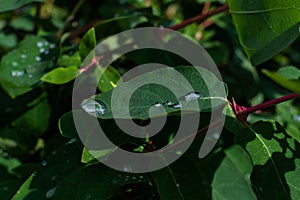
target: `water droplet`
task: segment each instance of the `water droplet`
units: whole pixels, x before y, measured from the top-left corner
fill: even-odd
[[[44,48],[40,48],[39,52],[40,50],[40,53],[44,53],[45,51],[45,49]]]
[[[16,67],[17,65],[18,67],[18,63],[14,61],[13,63],[12,61],[12,66]]]
[[[131,178],[134,180],[137,178],[134,176]]]
[[[47,191],[46,195],[45,193],[46,198],[52,198],[55,194],[57,188],[55,187]]]
[[[58,177],[56,176],[52,176],[51,179],[51,181],[53,181]]]
[[[49,48],[52,49],[53,49],[57,46],[54,44],[50,44]]]
[[[28,78],[32,78],[33,76],[34,75],[30,74],[29,73]]]
[[[143,176],[139,176],[140,180],[141,179],[145,178]]]
[[[169,107],[174,105],[172,102],[168,101],[164,104],[168,106],[169,106]]]
[[[45,46],[48,46],[49,44],[48,40],[47,42],[46,40],[44,43]]]
[[[26,54],[22,54],[21,57],[23,59],[27,58],[27,55]]]
[[[2,191],[7,191],[9,188],[5,186],[6,187],[1,188],[4,190]]]
[[[300,115],[294,115],[293,117],[295,121],[300,122]]]
[[[54,151],[50,154],[52,155],[56,155],[56,153],[58,152]]]
[[[126,164],[125,166],[124,164],[123,171],[126,172],[131,172],[132,171],[132,167],[130,165]]]
[[[200,93],[196,92],[191,92],[189,93],[184,96],[184,100],[187,101],[197,100],[198,99],[202,97],[202,95]]]
[[[47,54],[45,55],[49,54],[49,50],[45,50],[44,54]]]
[[[35,60],[39,62],[40,60],[41,62],[41,57],[37,56],[36,55]]]
[[[178,104],[175,104],[171,107],[176,108],[181,108],[182,106],[182,104],[180,103],[176,103]]]
[[[12,76],[15,77],[19,77],[23,76],[25,72],[23,71],[25,70],[13,70],[11,73]]]
[[[162,105],[163,104],[156,102],[158,103],[153,104],[154,107],[161,107]]]
[[[150,186],[154,186],[153,185],[152,181],[148,181],[148,183]]]
[[[37,41],[36,46],[39,48],[43,47],[43,43],[42,42],[38,42]]]
[[[43,165],[41,166],[46,166],[47,165],[47,161],[45,160],[43,160],[41,164]]]
[[[176,187],[180,187],[180,184],[176,183]]]
[[[68,145],[76,142],[77,140],[74,138],[70,139],[66,144]]]
[[[106,111],[106,107],[105,104],[99,101],[94,100],[90,99],[87,99],[83,101],[81,105],[84,110],[91,115],[96,117],[99,116],[104,115]]]

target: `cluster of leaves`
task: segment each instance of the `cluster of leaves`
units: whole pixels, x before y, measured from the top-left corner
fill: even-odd
[[[200,23],[196,22],[182,28],[180,32],[201,44],[210,54],[217,65],[228,88],[228,100],[232,97],[247,107],[294,92],[300,94],[300,69],[300,55],[299,50],[300,0],[226,0],[199,0],[195,1],[159,0],[120,0],[95,2],[80,0],[75,3],[69,1],[39,0],[12,0],[0,2],[0,52],[1,56],[0,73],[1,118],[0,123],[0,199],[112,199],[300,199],[300,103],[297,99],[274,106],[266,110],[248,115],[248,125],[240,123],[227,100],[223,113],[226,117],[225,127],[217,144],[211,153],[203,159],[198,158],[199,148],[203,141],[203,136],[197,138],[189,149],[175,162],[163,169],[149,173],[139,174],[130,173],[130,166],[124,165],[125,172],[116,171],[98,162],[94,156],[105,159],[113,150],[105,149],[92,153],[86,150],[79,139],[72,117],[72,112],[77,112],[85,116],[86,123],[85,132],[90,133],[93,127],[89,127],[89,120],[93,116],[87,116],[82,109],[71,111],[71,98],[73,87],[73,80],[85,70],[80,69],[81,63],[98,42],[114,34],[137,27],[156,26],[170,27],[196,15],[207,12],[207,8],[213,9],[228,4],[230,12],[223,12],[206,19]],[[207,96],[201,77],[194,76],[185,62],[165,52],[149,50],[130,53],[117,60],[105,70],[98,66],[91,65],[87,70],[92,70],[93,74],[86,82],[100,75],[96,99],[106,102],[108,111],[111,92],[123,73],[138,65],[155,62],[172,66],[189,80],[192,86]],[[164,146],[171,141],[180,119],[174,110],[166,108],[165,114],[169,114],[167,123],[158,136],[142,140],[130,138],[120,131],[109,112],[98,119],[110,139],[120,146],[133,151],[143,151]],[[155,86],[140,89],[130,105],[136,112],[131,115],[138,123],[147,123],[148,107],[159,101],[166,101],[173,97],[168,89]],[[207,127],[210,117],[210,112],[203,112],[199,128]],[[200,112],[206,109],[205,99],[199,99]],[[213,85],[224,84],[208,73]],[[146,96],[142,94],[149,89],[160,95]],[[126,90],[126,84],[132,84],[133,80],[116,85]]]

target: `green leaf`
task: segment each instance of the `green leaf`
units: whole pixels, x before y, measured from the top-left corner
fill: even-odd
[[[75,66],[65,67],[67,68],[60,67],[56,68],[41,77],[41,80],[45,82],[54,84],[58,84],[58,85],[67,83],[75,79],[78,73],[78,68]]]
[[[32,90],[39,83],[40,79],[44,72],[49,70],[53,66],[56,59],[56,52],[53,51],[54,44],[51,44],[45,39],[37,36],[29,35],[19,44],[19,47],[15,50],[10,52],[2,57],[0,69],[0,82],[3,89],[13,98],[17,97],[27,92]]]
[[[97,117],[105,119],[111,119],[115,117],[125,119],[145,119],[149,118],[149,111],[150,107],[154,107],[154,112],[152,113],[152,117],[157,117],[172,113],[177,113],[181,110],[175,106],[179,102],[174,93],[180,94],[179,99],[184,108],[186,105],[186,112],[210,111],[215,108],[226,104],[226,93],[224,83],[220,81],[209,71],[203,68],[187,66],[180,67],[177,67],[171,70],[167,68],[160,70],[155,70],[136,77],[127,82],[121,83],[112,91],[107,92],[97,95],[93,98],[85,100],[82,104],[83,108],[92,115],[97,115]],[[185,83],[174,79],[175,70],[184,76],[185,79],[188,80],[192,88],[187,92]],[[118,99],[116,99],[117,105],[113,108],[118,110],[117,115],[119,116],[113,116],[111,108],[111,103],[112,93],[118,91]],[[144,84],[143,86],[139,86],[140,83],[144,83],[145,80],[157,80],[160,79],[166,82],[165,84],[169,85],[169,88],[156,84]],[[186,101],[182,99],[191,92],[198,92],[200,96],[196,101]],[[163,109],[152,106],[157,103],[159,103]],[[132,97],[130,92],[132,88],[136,89],[132,95]],[[194,105],[198,102],[199,108],[190,106]],[[129,106],[124,99],[130,99]],[[174,105],[166,105],[167,101]],[[95,98],[99,102],[95,104]],[[128,105],[129,107],[130,113],[128,113]]]
[[[96,151],[90,151],[85,148],[84,147],[81,158],[81,162],[86,163],[90,163],[91,161],[95,161],[96,159],[100,160],[98,159],[104,159],[110,155],[114,150],[115,149],[107,149]],[[96,162],[98,162],[97,160]]]
[[[97,43],[96,40],[95,29],[93,28],[91,28],[84,36],[80,42],[79,47],[79,51],[81,59],[84,60],[89,53],[95,48]]]
[[[215,173],[212,185],[213,190],[212,195],[213,199],[226,199],[231,200],[238,199],[236,200],[243,199],[256,199],[255,195],[251,188],[250,175],[252,171],[252,165],[248,155],[241,147],[237,146],[233,146],[226,150],[225,149],[226,156],[221,163]]]
[[[20,7],[33,2],[45,2],[45,0],[12,0],[8,1],[4,0],[0,0],[0,12],[4,12],[11,11],[18,9]]]
[[[254,124],[249,128],[240,129],[235,135],[236,143],[240,144],[246,149],[250,156],[254,166],[251,178],[252,183],[260,199],[300,199],[300,186],[299,177],[295,174],[299,173],[300,168],[299,163],[299,143],[286,134],[284,129],[280,125],[279,123],[272,121],[261,121]]]
[[[154,179],[158,191],[161,199],[164,200],[177,199],[175,200],[183,199],[181,200],[188,199],[208,199],[206,189],[200,184],[205,180],[200,180],[203,178],[198,169],[188,158],[182,156],[180,159],[168,166],[160,170],[151,173]]]
[[[286,66],[288,67],[283,67],[278,70],[277,73],[278,74],[282,76],[287,79],[299,79],[300,77],[300,70],[297,68],[293,66]]]
[[[59,57],[57,65],[61,67],[77,66],[79,67],[82,63],[80,55],[78,51],[77,52],[70,56],[71,55],[63,55]]]
[[[24,129],[28,134],[32,134],[38,137],[40,137],[48,128],[51,111],[51,107],[50,106],[46,100],[45,100],[36,105],[36,106],[25,113],[11,124],[15,127],[16,127],[20,129]]]
[[[121,76],[120,74],[114,67],[110,66],[105,69],[98,65],[95,71],[96,77],[100,77],[98,84],[98,89],[102,92],[106,92],[111,90],[115,88],[117,83],[121,78]]]
[[[278,73],[269,71],[264,69],[263,68],[263,73],[274,81],[283,87],[292,91],[296,93],[300,94],[300,80],[294,80],[288,79]]]
[[[256,65],[268,60],[292,43],[299,35],[300,15],[299,10],[300,4],[300,0],[287,0],[283,1],[279,0],[227,0],[233,19],[236,28],[239,36],[239,39],[250,60]]]

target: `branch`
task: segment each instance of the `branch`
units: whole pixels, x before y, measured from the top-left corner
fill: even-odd
[[[251,107],[242,109],[242,110],[237,112],[236,115],[239,116],[247,116],[247,115],[256,111],[261,110],[268,107],[272,106],[276,104],[290,100],[300,96],[297,94],[293,93],[282,97],[271,100]]]
[[[217,8],[213,10],[206,13],[201,14],[196,16],[192,18],[190,18],[184,21],[179,24],[175,25],[169,27],[169,29],[173,30],[177,30],[182,28],[188,25],[198,21],[202,21],[214,15],[218,14],[227,10],[228,10],[228,5],[224,5],[222,6]]]

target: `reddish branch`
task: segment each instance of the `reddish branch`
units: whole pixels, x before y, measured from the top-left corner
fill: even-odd
[[[179,24],[175,25],[169,27],[169,29],[176,30],[180,29],[188,25],[198,21],[202,21],[212,16],[225,11],[228,10],[228,5],[224,5],[222,6],[217,8],[213,10],[206,13],[203,13],[192,18],[190,18],[184,21]]]
[[[279,103],[293,99],[299,96],[298,94],[293,93],[279,98],[278,98],[262,103],[255,106],[249,107],[250,108],[245,108],[241,110],[236,112],[236,115],[239,116],[244,116],[259,110],[261,110],[268,107],[272,106]]]

